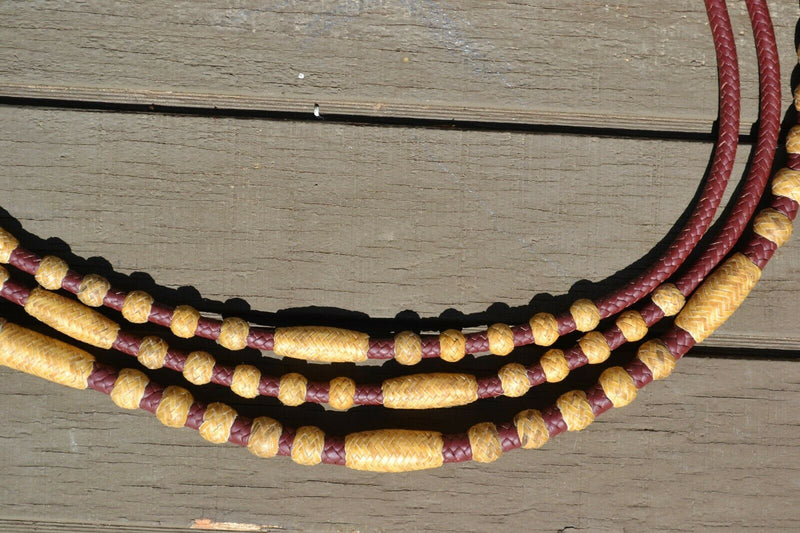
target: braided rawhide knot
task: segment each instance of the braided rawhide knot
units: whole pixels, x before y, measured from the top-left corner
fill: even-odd
[[[0,263],[6,264],[9,263],[12,252],[18,248],[19,244],[18,240],[6,230],[0,227]]]
[[[118,406],[125,409],[134,409],[138,408],[145,392],[146,387],[149,382],[149,378],[139,370],[126,368],[121,370],[115,382],[112,390],[110,396],[113,402]]]
[[[403,430],[396,429],[367,431],[349,434],[345,439],[346,466],[351,469],[381,472],[401,472],[435,468],[443,465],[443,439],[441,433],[429,431]]]
[[[274,353],[278,355],[313,361],[330,363],[335,362],[362,362],[368,360],[369,336],[363,333],[344,329],[320,326],[296,326],[290,327],[276,328],[274,335]]]
[[[559,349],[550,349],[540,359],[539,363],[543,369],[547,382],[552,383],[561,381],[569,374],[569,365],[563,351]]]
[[[99,307],[103,305],[104,300],[112,285],[103,277],[95,274],[88,274],[82,280],[77,295],[79,300],[83,303],[91,307]]]
[[[489,344],[489,352],[495,355],[504,356],[512,352],[514,348],[514,337],[513,332],[507,324],[497,323],[491,325],[487,331],[487,336]]]
[[[786,150],[788,154],[800,154],[800,125],[796,125],[791,128],[787,134],[785,145]]]
[[[555,316],[549,313],[537,313],[528,321],[534,338],[534,343],[540,346],[551,346],[559,337],[559,333],[558,322]]]
[[[675,285],[671,283],[665,283],[658,287],[651,296],[651,300],[659,307],[666,317],[673,316],[680,312],[685,304],[685,297]]]
[[[322,454],[324,446],[324,432],[316,426],[302,426],[298,428],[294,438],[291,450],[291,457],[294,462],[303,465],[312,466],[320,463],[322,459]]]
[[[448,329],[439,334],[440,352],[440,358],[449,362],[456,362],[460,360],[465,356],[466,348],[466,339],[462,332],[454,329]]]
[[[354,404],[354,398],[356,390],[356,384],[354,380],[346,377],[339,377],[332,379],[329,383],[329,405],[334,409],[343,411],[351,408]]]
[[[9,278],[9,274],[7,270],[4,267],[0,266],[0,288],[3,288],[2,287]]]
[[[525,449],[532,449],[542,447],[549,439],[549,433],[545,422],[540,411],[534,409],[530,409],[518,413],[514,418],[513,422],[518,434],[521,447]]]
[[[783,246],[792,235],[792,222],[786,215],[775,209],[771,208],[767,208],[760,211],[756,216],[753,223],[753,232],[761,236],[774,243],[779,247]]]
[[[496,461],[502,454],[502,446],[497,428],[493,423],[486,422],[473,425],[468,431],[468,436],[473,458],[476,462],[486,463]]]
[[[242,364],[235,366],[231,384],[231,390],[238,395],[247,398],[254,398],[259,395],[259,384],[261,377],[261,373],[259,369],[253,365]]]
[[[280,439],[283,429],[282,425],[274,419],[267,417],[257,417],[252,422],[250,435],[247,447],[250,452],[259,457],[268,458],[273,457],[278,453]]]
[[[615,366],[607,369],[600,375],[599,382],[605,394],[612,403],[615,408],[623,407],[631,403],[637,397],[637,389],[632,378],[623,367]]]
[[[602,333],[595,331],[591,331],[582,337],[578,342],[580,347],[590,364],[598,364],[607,360],[611,353],[611,350],[606,339]]]
[[[200,435],[206,440],[216,444],[220,444],[228,441],[230,434],[231,428],[237,416],[237,412],[231,407],[222,403],[215,402],[207,406],[203,417],[203,421],[199,428]]]
[[[504,394],[509,397],[520,397],[527,393],[531,387],[526,368],[522,364],[516,363],[511,363],[502,367],[498,373],[498,377],[500,378]]]
[[[163,367],[165,362],[168,349],[167,343],[161,338],[153,336],[148,336],[143,338],[140,344],[137,356],[138,361],[147,368],[152,369],[158,369]]]
[[[588,299],[578,299],[570,307],[570,313],[574,321],[577,330],[583,332],[587,332],[595,329],[598,325],[601,317],[598,309],[594,302]]]
[[[63,259],[50,255],[46,255],[41,261],[35,275],[35,280],[44,288],[50,290],[57,290],[61,288],[63,280],[66,276],[69,269],[68,265]]]
[[[155,414],[159,421],[164,425],[170,427],[184,427],[191,407],[194,401],[192,394],[187,390],[178,386],[168,386],[163,392]]]
[[[281,376],[279,384],[279,389],[278,398],[284,405],[291,406],[297,406],[304,403],[307,392],[307,378],[299,373],[288,373]]]
[[[388,408],[399,409],[429,409],[465,405],[477,400],[478,385],[475,375],[452,373],[430,373],[428,374],[415,374],[387,379],[382,383],[383,405]]]
[[[212,378],[215,361],[212,355],[204,351],[194,351],[187,356],[182,374],[189,382],[198,385],[204,385],[210,382]]]
[[[642,362],[649,369],[654,380],[659,380],[664,379],[670,375],[674,369],[676,361],[674,356],[664,342],[659,339],[653,339],[642,344],[639,348],[637,352],[636,358]]]
[[[394,344],[395,360],[402,365],[414,365],[421,361],[422,357],[422,344],[421,337],[417,334],[411,331],[403,331],[396,334],[394,338]]]
[[[179,305],[174,309],[170,325],[170,329],[175,336],[182,338],[189,338],[193,337],[200,319],[200,314],[194,307],[187,305]]]
[[[594,421],[594,415],[590,404],[584,391],[574,390],[563,394],[558,399],[556,404],[567,426],[568,431],[579,431],[584,429]]]
[[[794,170],[787,168],[782,168],[775,176],[772,181],[771,191],[774,195],[789,198],[800,204],[800,171]]]
[[[153,297],[147,293],[143,291],[136,290],[128,293],[125,298],[122,307],[121,312],[124,318],[129,322],[139,324],[147,322],[154,302]]]
[[[249,333],[249,324],[241,318],[235,317],[228,317],[223,320],[218,340],[219,344],[228,349],[233,350],[241,350],[245,348],[247,344],[247,337]]]
[[[639,311],[633,310],[627,310],[619,315],[614,324],[619,328],[627,342],[634,342],[642,339],[647,334],[648,330],[647,324]]]

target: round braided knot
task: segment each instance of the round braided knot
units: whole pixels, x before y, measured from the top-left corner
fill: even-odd
[[[291,450],[291,457],[293,461],[299,464],[311,466],[321,463],[322,458],[322,454],[324,447],[324,432],[316,426],[302,426],[297,429],[293,442]]]
[[[356,390],[356,385],[354,380],[346,377],[338,377],[331,380],[329,384],[329,404],[333,409],[340,410],[346,410],[351,408],[354,404],[354,398]]]
[[[616,408],[625,406],[632,402],[637,396],[637,389],[631,377],[623,367],[615,366],[607,369],[600,375],[599,382],[605,394]]]
[[[443,465],[443,437],[439,432],[395,429],[384,429],[349,434],[345,438],[345,448],[346,466],[351,469],[382,472],[400,472],[434,468]]]
[[[307,392],[307,378],[299,373],[289,373],[281,376],[279,386],[278,398],[284,405],[291,406],[297,406],[304,403]]]
[[[529,449],[538,448],[544,445],[549,439],[549,433],[545,422],[539,410],[532,409],[522,411],[515,416],[513,421],[516,428],[520,442],[522,448]]]
[[[82,279],[77,295],[78,299],[83,303],[91,307],[101,307],[105,298],[111,288],[111,284],[104,277],[94,274],[89,274]]]
[[[468,431],[468,436],[473,460],[484,463],[492,462],[498,459],[502,454],[502,447],[498,431],[495,425],[489,422],[472,425]]]
[[[785,145],[787,153],[792,154],[800,154],[800,125],[794,125],[789,131],[787,135]]]
[[[50,255],[46,255],[41,261],[36,271],[35,280],[44,288],[50,290],[57,290],[61,288],[63,280],[67,274],[69,268],[67,263],[63,259]]]
[[[118,406],[125,409],[137,409],[144,395],[146,387],[149,381],[146,375],[135,369],[125,368],[120,371],[114,383],[110,396],[113,402]]]
[[[621,331],[627,342],[634,342],[643,338],[647,333],[648,327],[640,312],[635,310],[627,310],[619,315],[616,320],[615,324]]]
[[[775,209],[771,208],[767,208],[760,211],[756,216],[753,223],[753,232],[776,244],[779,248],[791,237],[792,231],[792,221],[786,215]]]
[[[148,336],[143,338],[140,344],[137,356],[138,361],[144,366],[151,369],[158,369],[163,367],[168,349],[167,343],[161,338],[153,336]]]
[[[241,364],[235,367],[232,378],[231,389],[236,394],[245,398],[254,398],[259,395],[259,384],[261,377],[261,373],[259,369],[253,365]]]
[[[250,434],[247,447],[250,452],[259,457],[268,458],[273,457],[277,454],[279,447],[279,442],[283,429],[282,425],[274,419],[267,417],[257,417],[252,421]]]
[[[540,346],[551,346],[559,337],[559,333],[558,322],[555,316],[549,313],[537,313],[528,321],[534,338],[534,343]]]
[[[170,329],[175,336],[183,338],[190,338],[194,336],[200,318],[200,314],[194,307],[187,305],[179,305],[174,309],[170,325]]]
[[[674,356],[664,342],[658,339],[653,339],[642,344],[639,348],[637,352],[636,358],[646,365],[650,371],[654,380],[664,379],[670,375],[674,369],[676,361]]]
[[[233,350],[239,350],[244,349],[247,345],[247,339],[249,332],[249,324],[241,318],[233,317],[223,319],[218,340],[219,344],[228,349]]]
[[[194,401],[193,397],[189,391],[179,386],[168,386],[163,392],[161,399],[156,410],[156,416],[161,423],[169,427],[183,427],[186,422],[190,408]]]
[[[514,347],[514,337],[512,329],[507,324],[497,323],[491,325],[487,331],[487,336],[489,344],[489,352],[495,355],[504,356],[513,351]]]
[[[394,346],[395,358],[398,363],[405,365],[413,365],[419,363],[422,358],[422,344],[421,337],[412,331],[403,331],[396,334],[394,338]]]
[[[600,319],[600,312],[594,302],[588,299],[578,299],[570,307],[570,313],[575,323],[577,331],[586,332],[593,330],[598,326]]]
[[[5,229],[0,228],[0,263],[8,263],[12,252],[18,248],[19,244],[18,240]]]
[[[498,376],[501,381],[504,394],[510,397],[520,397],[527,393],[531,387],[526,368],[522,364],[516,363],[511,363],[502,367],[498,372]]]
[[[605,337],[602,333],[595,331],[591,331],[579,339],[578,343],[582,351],[587,358],[590,364],[597,364],[606,361],[612,352]]]
[[[774,177],[772,181],[771,191],[776,196],[789,198],[800,204],[800,171],[793,170],[788,168],[782,168]]]
[[[128,293],[124,299],[121,311],[124,318],[129,322],[139,324],[147,322],[154,302],[154,298],[146,292],[137,290]]]
[[[464,357],[466,350],[466,339],[462,332],[454,329],[449,329],[440,333],[439,337],[440,349],[440,358],[449,362],[454,362],[458,361]]]
[[[561,381],[569,374],[569,365],[562,350],[558,349],[550,349],[540,359],[539,363],[543,369],[547,382],[552,383]]]
[[[204,351],[194,351],[187,356],[182,373],[187,380],[196,385],[203,385],[209,383],[212,378],[215,361],[212,355]]]
[[[0,266],[0,290],[2,287],[9,278],[9,274],[7,270],[4,267]]]
[[[676,315],[682,309],[685,304],[685,297],[675,285],[671,283],[666,283],[659,286],[653,293],[651,297],[653,303],[660,308],[664,315],[667,317]]]
[[[556,404],[567,426],[568,431],[579,431],[584,429],[594,421],[594,415],[585,392],[580,390],[574,390],[563,394],[558,398]]]
[[[207,405],[199,431],[200,435],[206,440],[213,443],[218,444],[227,442],[230,436],[231,428],[237,416],[237,412],[231,407],[222,403],[216,402]]]

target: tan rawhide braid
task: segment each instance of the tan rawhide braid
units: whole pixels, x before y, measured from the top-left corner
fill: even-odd
[[[189,392],[179,387],[161,388],[136,370],[116,371],[94,361],[90,354],[8,323],[0,330],[0,359],[5,364],[70,386],[94,388],[110,394],[117,405],[128,408],[140,407],[154,412],[165,425],[196,427],[209,442],[232,442],[246,446],[259,456],[289,455],[300,464],[332,463],[376,471],[398,471],[428,468],[449,462],[473,459],[482,462],[495,461],[505,450],[538,447],[560,432],[584,429],[603,411],[628,404],[648,381],[665,378],[694,343],[702,341],[729,317],[752,289],[773,252],[788,239],[800,199],[800,163],[797,134],[794,128],[787,141],[790,165],[775,176],[772,189],[774,197],[770,207],[759,212],[753,223],[753,234],[742,249],[731,257],[698,288],[665,336],[642,344],[635,360],[624,367],[612,367],[603,372],[597,385],[586,391],[572,391],[560,396],[555,405],[542,411],[526,410],[506,424],[477,423],[464,435],[443,436],[433,431],[383,430],[358,433],[342,438],[326,436],[316,427],[284,428],[271,418],[246,419],[224,404],[213,403],[208,406],[194,402]],[[748,219],[764,187],[766,171],[751,171],[746,186],[719,238],[684,277],[653,295],[654,304],[666,315],[681,308],[684,298],[728,251],[741,234],[744,220]],[[761,128],[753,167],[770,168],[778,121],[777,54],[766,7],[761,1],[749,0],[748,4],[756,37],[762,87]],[[89,309],[81,305],[59,313],[59,299],[41,289],[30,291],[6,280],[8,274],[2,271],[3,292],[32,312],[68,330],[70,321],[83,319]],[[87,342],[106,344],[119,334],[119,325],[92,317],[92,332],[71,331]],[[644,312],[629,311],[618,318],[616,328],[627,341],[647,331]],[[586,335],[579,344],[587,360],[607,357],[610,347],[602,334]],[[157,364],[167,357],[165,342],[146,338],[140,341],[139,352],[146,345],[145,365]],[[524,380],[519,370],[507,364],[498,374],[505,392],[524,390]],[[723,3],[710,0],[706,3],[716,42],[727,24]],[[423,387],[442,378],[452,390],[463,392],[469,388],[440,377],[422,375],[405,377],[404,388]],[[508,349],[508,326],[498,325],[487,330],[488,342],[496,344],[498,353]],[[416,353],[421,342],[414,334],[403,334],[399,352]],[[98,280],[98,291],[86,287],[83,302],[99,306],[105,281]],[[305,378],[297,376],[287,380],[287,397],[297,399]],[[547,355],[541,359],[556,373],[565,373],[563,361]],[[179,321],[188,323],[178,330],[186,333],[195,323],[196,311],[187,310]],[[329,386],[348,393],[353,386],[339,378]],[[0,257],[13,248],[0,245]],[[44,275],[37,281],[53,282]],[[459,381],[471,384],[469,375]]]

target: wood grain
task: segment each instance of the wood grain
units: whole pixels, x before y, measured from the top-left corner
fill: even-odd
[[[709,133],[716,116],[716,71],[714,49],[702,3],[688,0],[613,2],[580,1],[512,3],[358,0],[337,2],[282,0],[268,3],[247,1],[223,6],[209,2],[21,3],[0,3],[0,95],[22,97],[217,108],[272,110],[312,114],[316,103],[321,113],[533,124],[552,124]],[[729,3],[742,67],[743,132],[748,132],[757,115],[757,72],[751,32],[744,2]],[[786,79],[796,63],[793,42],[797,3],[770,1]]]
[[[0,108],[4,128],[0,135],[6,173],[0,180],[4,193],[3,206],[34,236],[63,239],[79,258],[103,257],[119,273],[147,272],[157,284],[173,289],[189,283],[183,297],[211,299],[205,310],[213,310],[229,299],[244,299],[222,310],[284,311],[254,317],[270,324],[285,317],[325,315],[309,306],[339,308],[344,321],[381,328],[356,310],[373,318],[391,318],[407,309],[424,318],[445,317],[465,327],[500,320],[521,324],[536,310],[560,311],[578,296],[596,297],[629,278],[638,270],[627,267],[648,253],[671,229],[697,189],[711,149],[707,143],[354,126],[330,124]],[[800,342],[793,313],[800,290],[800,247],[791,242],[768,267],[763,280],[741,309],[712,339],[718,345],[798,349]]]

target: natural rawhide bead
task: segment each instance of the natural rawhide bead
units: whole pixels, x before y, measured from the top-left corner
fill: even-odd
[[[90,274],[83,277],[77,293],[78,299],[83,303],[91,307],[99,307],[103,305],[103,302],[111,287],[111,284],[104,277],[94,274]]]
[[[297,326],[293,327],[276,328],[274,335],[274,354],[316,362],[361,362],[367,360],[369,345],[369,336],[364,333],[338,328],[319,326]]]
[[[354,380],[346,377],[338,377],[333,379],[329,383],[329,404],[333,409],[340,410],[346,410],[351,408],[354,404],[354,398],[356,390],[356,384]]]
[[[584,391],[574,390],[563,394],[558,399],[556,404],[567,426],[568,431],[578,431],[582,430],[592,423],[594,419],[594,415],[590,404]]]
[[[143,338],[140,344],[137,356],[138,361],[147,368],[152,369],[158,369],[163,367],[168,349],[167,343],[161,338],[153,336],[148,336]]]
[[[786,141],[785,145],[787,153],[792,154],[800,154],[800,125],[796,125],[791,128],[787,134]]]
[[[187,381],[196,385],[203,385],[209,383],[212,378],[215,359],[209,353],[202,351],[194,351],[187,355],[183,370],[183,374]]]
[[[468,436],[470,445],[472,452],[473,460],[484,463],[492,462],[498,459],[502,454],[502,446],[497,428],[493,423],[486,422],[472,425],[468,431]]]
[[[440,352],[440,358],[449,362],[455,362],[460,360],[464,357],[466,350],[466,339],[462,332],[454,329],[448,329],[439,334]]]
[[[347,435],[345,441],[346,466],[352,469],[377,472],[401,472],[435,468],[443,465],[443,438],[439,432],[392,429],[358,432]]]
[[[412,331],[403,331],[396,334],[394,338],[394,351],[397,362],[404,365],[414,365],[421,361],[422,357],[422,346],[421,337]]]
[[[800,204],[800,171],[793,170],[788,168],[783,168],[773,177],[771,189],[772,193],[776,196],[789,198]]]
[[[193,337],[200,319],[200,313],[193,307],[186,305],[179,305],[174,309],[170,325],[170,329],[175,336],[183,338],[189,338]]]
[[[735,253],[711,274],[696,290],[684,308],[675,320],[675,325],[687,331],[696,342],[702,342],[732,315],[760,279],[761,271],[751,260],[741,253]]]
[[[0,268],[0,289],[2,289],[2,287],[9,278],[9,274],[7,270],[5,268],[1,267]]]
[[[145,391],[146,387],[149,382],[147,376],[138,370],[126,368],[121,370],[116,379],[110,395],[113,402],[118,406],[125,409],[134,409],[138,408]]]
[[[206,408],[199,430],[201,436],[206,440],[213,443],[220,444],[228,441],[230,434],[231,428],[237,416],[237,412],[231,407],[222,403],[211,403]]]
[[[540,359],[539,363],[543,369],[547,382],[552,383],[561,381],[569,374],[569,365],[562,350],[558,349],[550,349]]]
[[[634,342],[643,338],[647,333],[648,329],[647,325],[640,312],[635,310],[627,310],[620,314],[614,323],[621,331],[627,342]]]
[[[139,324],[147,322],[151,311],[154,300],[152,296],[143,291],[133,291],[128,293],[125,297],[121,311],[124,318],[129,322]]]
[[[494,355],[504,356],[512,352],[514,348],[514,336],[510,326],[501,323],[491,324],[487,331],[487,336],[489,344],[489,351]]]
[[[498,377],[500,378],[504,393],[507,397],[520,397],[527,393],[531,386],[528,378],[527,371],[524,365],[517,363],[511,363],[502,367],[498,372]]]
[[[8,264],[12,252],[18,248],[19,244],[18,240],[12,235],[4,229],[0,227],[0,263]]]
[[[612,403],[615,408],[626,406],[636,398],[637,393],[637,389],[632,378],[622,367],[617,366],[608,368],[600,375],[599,382],[606,396]]]
[[[281,424],[272,418],[266,417],[258,417],[253,420],[247,447],[250,452],[259,457],[268,458],[273,457],[278,453],[280,439],[283,429]]]
[[[753,232],[776,244],[779,248],[791,237],[792,231],[792,222],[786,215],[775,209],[767,208],[760,211],[753,220]]]
[[[111,348],[117,336],[119,329],[119,325],[92,309],[78,302],[37,287],[31,291],[24,308],[27,313],[57,330],[75,339],[97,347],[107,349]]]
[[[474,375],[449,373],[430,373],[402,376],[385,380],[382,384],[383,404],[386,408],[401,409],[427,409],[465,405],[477,400],[477,380]]]
[[[541,346],[551,346],[559,337],[559,333],[558,322],[555,316],[549,313],[536,313],[529,321],[535,344]]]
[[[676,315],[682,309],[685,304],[685,297],[675,285],[671,283],[665,283],[656,288],[651,297],[652,301],[660,308],[664,315],[668,317]]]
[[[260,370],[253,365],[241,364],[235,367],[231,384],[231,390],[238,395],[247,398],[254,398],[259,395],[258,389],[261,376]]]
[[[299,373],[289,373],[281,376],[279,384],[279,389],[278,398],[284,405],[291,406],[298,406],[305,402],[305,398],[307,393],[307,379]]]
[[[598,364],[607,360],[611,353],[611,351],[607,341],[602,333],[596,331],[592,331],[583,336],[578,342],[580,347],[590,364]]]
[[[48,255],[42,258],[35,275],[35,279],[39,285],[48,290],[57,290],[61,288],[63,280],[69,269],[68,264],[60,258]]]
[[[249,324],[241,318],[233,317],[223,319],[218,339],[218,343],[224,347],[231,350],[239,350],[244,349],[247,345],[247,337],[249,333]]]
[[[299,464],[311,466],[321,463],[322,457],[322,452],[324,448],[324,432],[315,426],[302,426],[297,429],[293,442],[291,450],[291,457],[293,461]]]
[[[570,313],[575,323],[577,331],[586,332],[593,330],[598,326],[600,319],[600,313],[594,302],[588,299],[578,299],[570,307]]]
[[[549,439],[549,433],[545,422],[539,410],[532,409],[519,412],[514,418],[514,423],[520,442],[521,448],[528,449],[538,448],[544,445]]]
[[[642,344],[638,349],[636,358],[646,365],[651,373],[654,380],[659,380],[664,379],[670,375],[674,369],[676,361],[669,349],[664,342],[659,339],[653,339]]]
[[[87,381],[93,369],[95,360],[93,356],[78,348],[0,319],[0,364],[5,366],[73,388],[82,389],[87,388]]]
[[[171,427],[183,427],[186,422],[190,408],[194,401],[193,397],[189,391],[179,386],[168,386],[163,392],[155,414],[159,421],[166,426]]]

